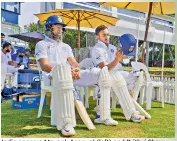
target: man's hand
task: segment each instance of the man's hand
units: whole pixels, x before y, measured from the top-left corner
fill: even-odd
[[[143,63],[143,59],[141,58],[140,58],[136,61]]]
[[[80,68],[78,67],[73,68],[73,66],[71,72],[72,70],[72,76],[73,80],[77,80],[80,79]]]
[[[12,66],[17,67],[17,63],[16,65],[15,61],[9,61],[8,64]]]
[[[73,80],[78,80],[80,77],[80,67],[79,62],[78,64],[74,57],[70,57],[67,59],[69,63],[71,66],[71,68]]]
[[[116,52],[115,59],[120,62],[124,61],[123,60],[123,52],[124,51],[120,50]]]

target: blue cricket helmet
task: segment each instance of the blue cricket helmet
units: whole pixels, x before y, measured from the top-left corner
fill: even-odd
[[[48,28],[53,24],[59,24],[63,26],[63,27],[67,26],[64,22],[62,18],[61,17],[56,15],[53,15],[49,17],[48,18],[46,21],[45,25],[46,29],[50,29]]]
[[[134,36],[130,34],[123,34],[119,39],[121,48],[124,54],[128,56],[134,56],[135,55],[136,43],[137,42]]]

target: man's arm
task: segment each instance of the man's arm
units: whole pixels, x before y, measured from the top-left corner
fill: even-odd
[[[40,60],[39,58],[39,63],[42,70],[43,71],[50,73],[53,67],[49,62],[47,58],[41,58]]]
[[[98,64],[99,68],[101,68],[101,69],[105,66],[109,67],[108,68],[108,71],[113,70],[111,69],[115,68],[119,61],[115,59],[116,60],[112,61],[109,65],[107,62],[102,62]]]
[[[53,67],[49,62],[48,59],[47,49],[49,49],[41,42],[43,41],[41,41],[37,43],[35,49],[36,61],[38,61],[40,65],[41,70],[46,72],[50,73]]]
[[[80,67],[79,63],[76,61],[74,57],[70,57],[68,58],[67,59],[67,60],[71,66],[72,67]]]
[[[109,71],[116,67],[119,62],[122,62],[123,58],[123,54],[122,51],[117,51],[115,57],[115,58],[112,62],[108,64],[103,56],[101,56],[101,53],[100,55],[98,50],[97,53],[96,51],[94,55],[96,56],[100,56],[100,60],[102,60],[98,62],[99,69],[100,67],[101,69],[105,66],[109,67],[108,68],[108,72]]]
[[[76,78],[76,80],[80,78],[80,66],[78,62],[76,61],[74,57],[69,57],[67,60],[71,66],[72,70],[72,76],[75,81]]]

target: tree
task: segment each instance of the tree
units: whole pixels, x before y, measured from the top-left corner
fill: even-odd
[[[78,38],[77,35],[78,34],[77,30],[70,29],[66,29],[68,30],[63,34],[63,42],[68,44],[73,48],[77,48],[78,47],[77,43],[78,39],[77,41]],[[80,46],[81,48],[86,47],[86,32],[81,31],[80,34],[80,38],[81,36],[80,41]]]

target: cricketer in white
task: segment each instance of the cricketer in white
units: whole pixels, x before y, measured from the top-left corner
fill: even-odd
[[[99,78],[99,74],[102,69],[95,68],[88,70],[83,70],[80,72],[79,64],[78,64],[73,55],[71,47],[61,41],[62,33],[63,33],[63,29],[66,25],[64,24],[62,19],[58,16],[50,16],[47,20],[45,25],[47,31],[47,35],[44,40],[38,42],[36,45],[35,51],[37,63],[40,68],[43,72],[43,78],[45,85],[51,85],[50,76],[49,74],[53,75],[53,80],[56,80],[57,82],[53,81],[52,85],[53,89],[52,98],[54,103],[51,109],[51,118],[56,115],[56,121],[52,121],[50,125],[56,125],[58,130],[60,130],[64,136],[71,136],[75,134],[74,126],[75,128],[76,124],[73,93],[72,89],[73,83],[70,78],[74,79],[74,85],[81,86],[90,86],[98,83]],[[68,64],[71,66],[71,71],[69,72]],[[63,84],[56,83],[63,81]]]
[[[114,45],[109,44],[109,39],[110,37],[109,32],[107,27],[103,25],[98,26],[95,31],[98,41],[92,50],[92,60],[96,67],[102,68],[107,65],[109,72],[109,76],[107,76],[110,81],[106,83],[106,85],[109,86],[109,90],[107,86],[107,88],[106,90],[102,88],[102,83],[105,85],[105,82],[100,82],[101,87],[100,88],[100,93],[101,95],[99,107],[100,113],[100,117],[99,117],[95,119],[95,123],[102,123],[107,125],[106,120],[111,118],[110,117],[110,88],[112,88],[116,95],[123,110],[126,120],[131,120],[135,122],[140,122],[145,119],[145,117],[139,114],[139,113],[136,109],[131,96],[128,90],[126,82],[124,78],[120,72],[119,72],[117,67],[118,63],[123,61],[123,52],[121,51],[117,51],[116,47],[112,46]],[[112,120],[109,124],[110,125],[117,125],[116,121]]]

